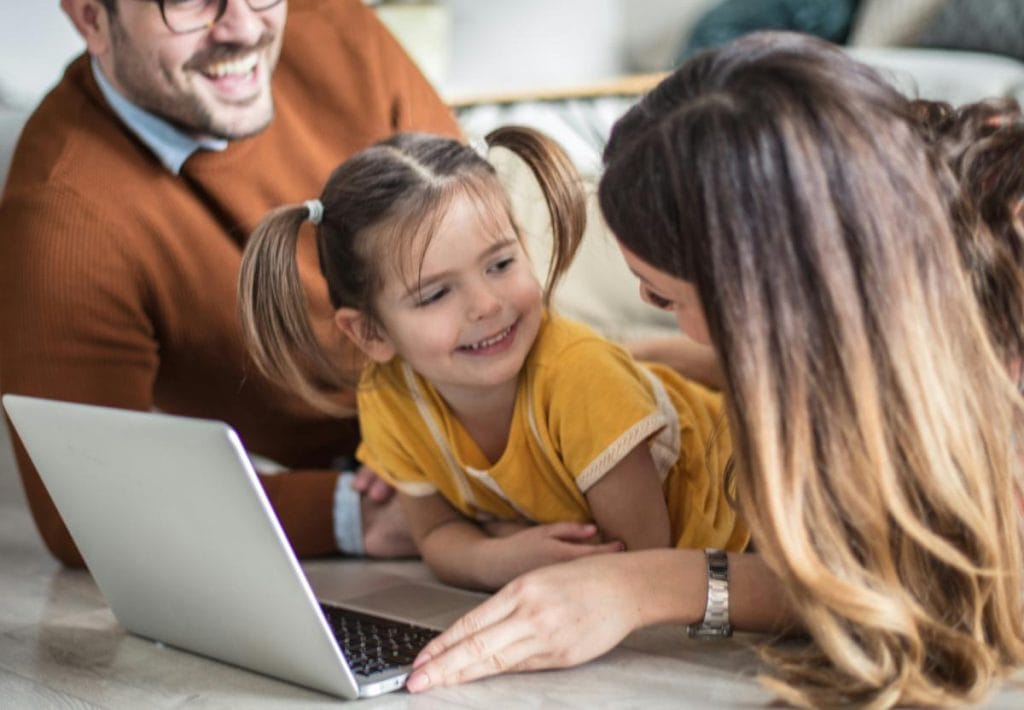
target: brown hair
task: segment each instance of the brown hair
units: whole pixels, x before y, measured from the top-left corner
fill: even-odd
[[[1018,439],[1022,420],[1021,404],[987,338],[976,301],[960,266],[947,207],[930,155],[906,101],[870,69],[825,42],[792,34],[760,33],[694,58],[672,74],[616,124],[606,150],[599,197],[606,220],[624,246],[660,270],[695,283],[722,366],[734,443],[739,504],[767,565],[780,577],[815,644],[805,649],[771,648],[775,674],[766,681],[789,702],[810,706],[958,705],[979,699],[995,677],[1024,662]]]
[[[409,248],[415,234],[429,235],[454,195],[467,191],[482,198],[497,194],[499,207],[511,217],[510,206],[492,165],[470,146],[451,139],[426,134],[398,133],[350,157],[331,174],[319,199],[323,207],[322,220],[315,230],[320,269],[326,280],[330,302],[334,308],[349,307],[363,312],[367,328],[379,327],[373,304],[385,273],[395,263],[394,256]],[[301,227],[309,215],[306,205],[291,205],[272,211],[254,231],[243,253],[239,287],[240,312],[244,337],[259,371],[326,410],[333,410],[329,393],[351,387],[356,379],[324,351],[313,331],[295,257]],[[534,129],[508,126],[489,133],[486,146],[508,148],[524,161],[542,186],[551,219],[554,243],[545,289],[545,301],[571,262],[585,227],[585,203],[580,181],[570,160],[556,143]]]
[[[918,118],[925,136],[935,147],[938,159],[953,172],[953,180],[949,189],[959,250],[983,312],[988,330],[997,348],[1007,362],[1024,358],[1024,221],[1021,208],[1024,197],[1024,116],[1014,99],[992,99],[955,108],[944,102],[917,100],[910,103]]]

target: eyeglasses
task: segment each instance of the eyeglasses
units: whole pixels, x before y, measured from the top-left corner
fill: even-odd
[[[228,0],[149,0],[158,4],[163,20],[168,29],[177,34],[186,34],[213,27],[222,17],[226,10]],[[283,0],[246,0],[248,7],[255,12],[265,11],[278,4]]]

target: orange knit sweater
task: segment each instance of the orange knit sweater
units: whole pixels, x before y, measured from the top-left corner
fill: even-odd
[[[235,426],[247,448],[298,470],[261,479],[291,542],[300,556],[335,552],[331,507],[337,474],[325,468],[335,456],[353,452],[358,430],[354,421],[327,418],[260,378],[246,362],[237,316],[235,291],[242,247],[248,235],[269,208],[318,196],[330,170],[354,151],[398,129],[459,134],[453,117],[414,65],[360,0],[291,0],[281,60],[273,78],[276,114],[268,129],[251,138],[233,142],[224,153],[202,152],[187,159],[180,176],[170,174],[108,108],[92,76],[87,56],[79,57],[29,120],[17,148],[0,209],[0,391],[221,419]],[[82,560],[17,438],[15,450],[31,511],[47,547],[64,563],[78,566]],[[314,312],[327,318],[331,312],[309,248],[305,265]]]

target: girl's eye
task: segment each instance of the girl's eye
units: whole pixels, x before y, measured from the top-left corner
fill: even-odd
[[[446,295],[448,291],[447,286],[421,295],[415,303],[415,307],[425,307],[437,302]]]
[[[643,299],[655,307],[664,310],[670,310],[674,306],[673,302],[663,297],[652,291],[647,286],[642,286],[642,295]]]
[[[512,257],[507,257],[501,259],[492,265],[488,271],[500,273],[506,271],[514,262],[516,260]]]

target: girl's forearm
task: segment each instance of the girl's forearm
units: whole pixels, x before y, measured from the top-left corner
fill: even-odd
[[[624,343],[628,351],[638,360],[655,362],[668,365],[687,378],[698,382],[712,389],[720,390],[723,386],[723,379],[717,356],[712,348],[698,343],[685,336],[664,336],[638,339]]]
[[[594,518],[605,540],[617,540],[623,543],[628,551],[671,546],[671,524],[662,486],[654,461],[646,442],[641,442],[617,463],[586,492],[586,499]]]
[[[463,520],[452,520],[432,529],[419,543],[420,551],[424,560],[439,579],[447,584],[460,587],[492,591],[501,585],[492,579],[491,568],[486,549],[492,538],[471,522]]]

